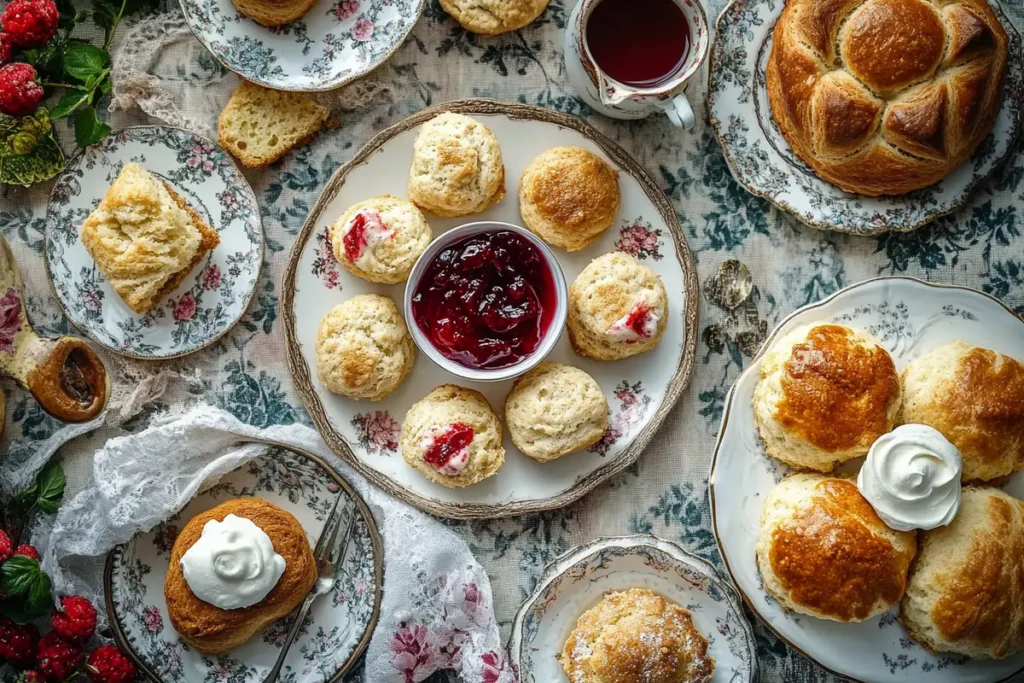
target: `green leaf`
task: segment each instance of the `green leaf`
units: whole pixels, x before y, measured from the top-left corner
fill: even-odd
[[[50,115],[51,119],[58,119],[63,118],[69,115],[79,107],[87,104],[93,92],[74,89],[68,89],[63,94],[56,106],[51,110]]]
[[[0,614],[20,625],[30,623],[47,612],[37,613],[32,613],[21,598],[0,601]]]
[[[111,132],[111,128],[105,123],[99,120],[97,114],[95,107],[88,107],[79,110],[75,117],[75,135],[77,144],[81,147],[84,148],[101,140]]]
[[[66,478],[62,468],[59,464],[54,463],[45,468],[37,477],[37,484],[38,492],[36,503],[39,509],[45,513],[50,514],[56,513],[61,500],[64,494],[66,483]]]
[[[78,42],[73,42],[67,45],[63,58],[64,70],[67,75],[84,82],[91,76],[99,78],[109,62],[109,55],[103,50],[90,44]]]
[[[93,10],[93,21],[109,35],[110,30],[114,28],[119,12],[119,7],[106,0],[93,0],[92,4]]]
[[[41,573],[29,589],[25,606],[27,612],[40,615],[45,614],[53,607],[52,586],[52,582],[46,573]]]
[[[21,556],[16,556],[7,560],[0,568],[0,588],[7,596],[19,596],[29,593],[35,584],[47,577],[36,560]]]
[[[34,114],[22,117],[12,117],[0,113],[0,183],[5,183],[26,186],[49,179],[62,171],[65,167],[65,161],[62,150],[54,138],[48,111],[40,106]]]

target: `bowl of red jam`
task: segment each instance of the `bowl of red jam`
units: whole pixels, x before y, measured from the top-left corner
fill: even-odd
[[[480,381],[499,381],[520,375],[540,363],[556,344],[565,325],[567,310],[567,290],[563,273],[551,249],[529,231],[514,225],[496,222],[479,222],[458,227],[441,235],[430,244],[411,271],[405,295],[405,314],[409,329],[418,348],[443,369],[465,379]]]

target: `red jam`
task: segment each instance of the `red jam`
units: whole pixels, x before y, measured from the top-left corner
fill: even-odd
[[[345,257],[348,261],[353,263],[357,262],[372,241],[378,241],[382,238],[392,237],[393,233],[384,225],[382,217],[378,212],[368,209],[364,209],[357,212],[349,222],[348,229],[343,238],[343,244]]]
[[[625,326],[635,332],[638,337],[645,338],[649,337],[646,327],[650,311],[649,307],[642,304],[637,304],[629,314],[625,322]]]
[[[498,369],[508,367],[531,355],[538,347],[550,325],[556,309],[556,290],[553,277],[539,250],[525,238],[511,231],[498,231],[469,237],[453,244],[441,251],[425,270],[416,287],[412,301],[413,316],[420,329],[445,357],[467,367],[477,369]]]
[[[461,423],[453,423],[444,432],[436,436],[428,449],[423,456],[424,461],[440,471],[449,467],[453,459],[459,457],[462,452],[469,447],[475,433],[471,426]]]

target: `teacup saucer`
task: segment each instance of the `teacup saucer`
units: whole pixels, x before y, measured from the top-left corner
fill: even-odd
[[[140,126],[120,130],[73,159],[54,185],[47,210],[45,262],[59,302],[70,320],[97,343],[118,354],[143,359],[166,359],[186,355],[212,344],[242,318],[255,291],[263,260],[264,238],[259,207],[253,191],[228,154],[214,142],[185,130],[160,126]],[[133,312],[106,281],[80,239],[80,226],[104,196],[124,165],[134,161],[172,186],[219,235],[222,242],[195,267],[181,285],[154,310],[144,315]]]

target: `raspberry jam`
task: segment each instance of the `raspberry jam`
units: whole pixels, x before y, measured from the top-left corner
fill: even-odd
[[[461,423],[454,423],[442,432],[434,437],[423,456],[425,462],[441,472],[452,476],[456,475],[464,469],[468,459],[468,448],[474,436],[474,431],[471,426]]]
[[[368,209],[362,209],[350,220],[343,238],[343,243],[345,258],[352,263],[357,263],[370,244],[392,237],[393,233],[384,225],[383,220],[378,212]]]
[[[552,321],[556,307],[556,289],[552,274],[539,250],[525,238],[511,231],[496,231],[466,238],[447,247],[434,258],[418,282],[412,300],[412,312],[417,325],[442,355],[466,367],[476,369],[497,369],[509,367],[529,356],[537,349]]]

